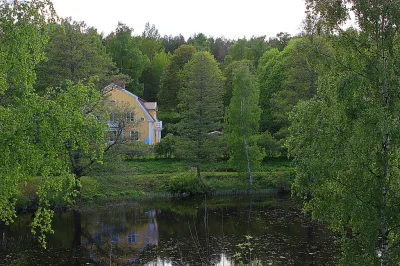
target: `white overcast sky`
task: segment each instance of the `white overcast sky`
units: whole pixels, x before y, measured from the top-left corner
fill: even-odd
[[[65,0],[52,0],[58,15],[62,17],[71,17],[76,21],[85,21],[87,25],[97,28],[98,32],[106,35],[115,30],[119,21],[134,29],[134,34],[139,35],[143,32],[146,22],[155,25],[161,36],[182,34],[186,39],[196,33],[203,33],[207,36],[218,37],[222,36],[233,39],[265,35],[270,38],[281,32],[287,32],[293,35],[298,33],[302,21],[305,17],[305,7],[304,0],[247,0],[243,1],[233,0],[204,0],[198,1],[180,0]]]

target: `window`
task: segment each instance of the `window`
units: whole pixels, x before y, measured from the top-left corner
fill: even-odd
[[[110,122],[114,122],[112,123],[117,122],[118,122],[118,113],[114,112],[110,114]]]
[[[140,140],[139,137],[139,131],[137,130],[131,130],[130,133],[130,138],[135,141],[139,141]]]
[[[136,243],[136,232],[130,232],[132,233],[128,235],[127,238],[127,242],[131,244],[134,243]]]
[[[126,121],[134,122],[135,120],[135,113],[133,112],[126,112],[125,114],[124,112],[125,118]]]
[[[129,122],[134,122],[135,120],[134,116],[134,112],[129,112],[127,116],[128,119],[127,120],[131,121]]]
[[[115,142],[117,140],[118,132],[117,130],[107,130],[105,136],[106,136],[106,140],[108,140],[110,142]]]
[[[143,117],[141,117],[140,121],[143,122],[145,121],[145,118]]]

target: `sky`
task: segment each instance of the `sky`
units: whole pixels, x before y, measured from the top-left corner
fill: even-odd
[[[106,35],[115,30],[119,21],[134,29],[134,35],[140,35],[143,31],[146,23],[154,24],[161,36],[168,35],[176,36],[182,34],[186,39],[196,33],[201,33],[215,38],[224,36],[229,39],[248,38],[265,35],[267,38],[276,36],[278,32],[287,32],[293,36],[300,32],[301,21],[305,18],[305,5],[304,0],[247,0],[243,1],[233,0],[203,0],[199,1],[181,0],[89,0],[53,0],[54,7],[58,15],[62,17],[71,17],[76,21],[84,21],[89,26],[97,28],[98,32]]]

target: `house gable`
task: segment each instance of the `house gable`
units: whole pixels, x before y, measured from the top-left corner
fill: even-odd
[[[112,83],[103,89],[103,95],[110,95],[112,101],[116,104],[127,104],[131,106],[135,109],[135,116],[139,123],[136,127],[127,128],[125,131],[125,136],[129,136],[132,131],[140,131],[140,140],[148,144],[154,144],[159,142],[161,138],[162,122],[156,118],[157,104],[156,102],[147,102],[142,99],[134,94],[126,90],[122,87],[116,84]],[[145,108],[147,107],[152,109]]]

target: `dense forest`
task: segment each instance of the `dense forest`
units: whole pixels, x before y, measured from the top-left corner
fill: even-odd
[[[115,81],[124,81],[126,89],[148,101],[157,101],[159,105],[158,118],[164,122],[163,139],[154,149],[158,157],[172,157],[192,162],[201,180],[201,162],[213,160],[228,160],[239,173],[247,173],[251,185],[251,166],[256,165],[265,157],[288,156],[295,160],[297,175],[292,192],[307,199],[305,209],[312,212],[314,218],[328,222],[333,230],[341,235],[343,254],[340,261],[345,265],[394,265],[400,258],[400,203],[400,143],[399,42],[400,6],[399,1],[335,1],[307,0],[307,16],[297,37],[281,32],[274,37],[262,36],[233,40],[196,33],[186,40],[183,36],[161,36],[155,25],[147,23],[144,32],[135,35],[132,27],[120,22],[115,30],[107,36],[100,35],[96,29],[71,18],[58,19],[49,0],[10,3],[4,0],[0,4],[0,136],[0,178],[0,219],[7,224],[15,217],[15,198],[19,183],[31,175],[43,177],[43,184],[38,192],[38,208],[32,226],[33,232],[50,232],[51,212],[48,199],[58,192],[71,200],[76,196],[80,178],[91,165],[101,161],[104,153],[117,147],[108,145],[104,137],[109,114],[101,89]],[[357,27],[344,30],[343,26],[352,13]],[[130,146],[121,140],[125,153]]]

